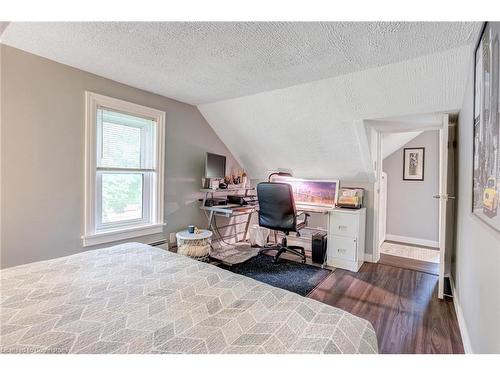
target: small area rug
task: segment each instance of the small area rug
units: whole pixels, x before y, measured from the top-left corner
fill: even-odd
[[[243,263],[231,266],[223,265],[219,265],[220,267],[231,271],[254,279],[261,282],[305,296],[308,294],[328,276],[332,273],[330,270],[324,269],[309,265],[284,259],[280,259],[279,263],[275,264],[272,261],[274,257],[262,254],[255,257]]]

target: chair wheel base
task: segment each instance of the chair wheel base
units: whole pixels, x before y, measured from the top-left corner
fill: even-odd
[[[278,251],[273,257],[272,263],[276,264],[279,263],[280,258],[283,253],[287,252],[295,255],[300,257],[301,263],[306,264],[306,257],[304,247],[300,246],[288,245],[286,243],[286,236],[281,245],[275,244],[271,244],[264,247],[258,252],[259,255],[267,253],[269,251]]]

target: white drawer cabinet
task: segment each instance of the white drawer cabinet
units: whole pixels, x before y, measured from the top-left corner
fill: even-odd
[[[332,211],[330,219],[330,233],[337,236],[357,237],[358,227],[358,215],[351,214],[340,211]]]
[[[331,254],[333,258],[343,259],[354,262],[357,258],[356,253],[357,252],[356,239],[351,237],[347,237],[337,236],[333,235],[335,236],[331,236],[328,243],[332,244]]]
[[[336,209],[330,212],[327,248],[327,264],[334,267],[346,269],[355,272],[357,272],[363,263],[364,258],[365,244],[366,209],[362,208],[360,209]]]

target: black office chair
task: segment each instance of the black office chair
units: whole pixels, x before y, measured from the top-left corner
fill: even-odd
[[[273,250],[279,251],[274,257],[273,262],[278,262],[280,256],[285,252],[289,252],[301,257],[303,264],[306,260],[304,247],[287,245],[287,235],[291,232],[296,232],[298,237],[300,235],[299,231],[307,225],[309,214],[296,211],[292,188],[289,184],[283,183],[277,183],[265,182],[257,184],[257,193],[259,204],[259,209],[258,214],[260,226],[273,230],[283,232],[284,234],[281,244],[266,245],[259,253],[260,254]],[[298,223],[297,218],[304,214],[304,221]]]

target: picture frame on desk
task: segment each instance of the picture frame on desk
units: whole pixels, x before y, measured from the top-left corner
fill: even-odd
[[[202,178],[202,188],[205,189],[218,190],[219,188],[220,180],[215,178]]]

